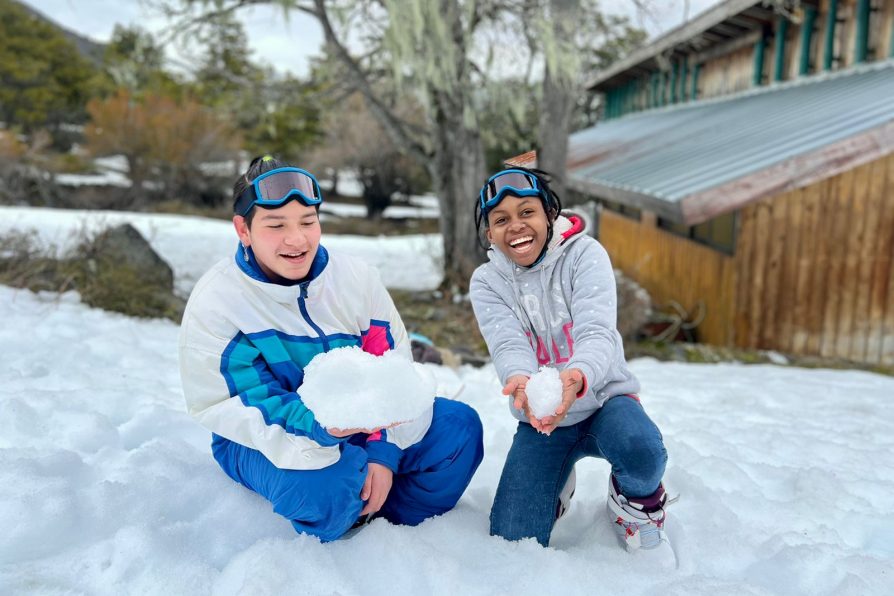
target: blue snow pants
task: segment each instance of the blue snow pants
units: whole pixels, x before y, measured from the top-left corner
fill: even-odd
[[[229,477],[269,500],[275,512],[289,519],[297,532],[316,536],[325,542],[338,539],[355,523],[364,504],[359,496],[367,475],[367,454],[363,446],[349,442],[342,443],[340,460],[325,468],[313,470],[289,470],[277,468],[260,452],[215,435],[212,445],[214,457]],[[416,525],[428,518],[447,512],[454,507],[468,485],[483,456],[483,436],[481,422],[475,410],[464,403],[441,398],[435,398],[431,427],[420,441],[404,450],[387,499],[377,515],[395,524]]]

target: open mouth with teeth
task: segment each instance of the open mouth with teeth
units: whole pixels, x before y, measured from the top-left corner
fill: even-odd
[[[279,256],[288,262],[293,263],[299,263],[303,262],[306,257],[307,253],[306,251],[302,252],[298,252],[280,253]]]
[[[534,237],[529,235],[527,236],[523,236],[512,240],[508,243],[511,249],[515,252],[520,253],[524,253],[530,250],[534,243]]]

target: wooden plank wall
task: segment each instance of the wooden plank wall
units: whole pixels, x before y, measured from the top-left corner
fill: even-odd
[[[892,47],[892,29],[894,29],[894,2],[887,0],[881,3],[880,9],[877,18],[877,25],[878,29],[876,38],[870,40],[870,47],[875,50],[874,60],[883,60],[894,55],[894,47]]]
[[[674,300],[691,312],[699,301],[703,301],[707,309],[705,318],[697,330],[699,341],[723,345],[733,342],[732,298],[733,290],[733,260],[730,256],[659,229],[653,224],[654,218],[646,217],[640,222],[604,209],[600,216],[600,240],[608,252],[615,268],[621,269],[646,289],[657,306]]]
[[[735,257],[735,343],[740,346],[840,358],[886,365],[894,364],[894,154],[821,182],[750,205],[740,212],[738,245]]]
[[[710,61],[704,64],[699,74],[699,99],[728,95],[740,91],[746,90],[752,87],[753,64],[754,58],[754,46],[749,46]]]

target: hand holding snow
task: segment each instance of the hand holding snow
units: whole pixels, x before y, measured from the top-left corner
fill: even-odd
[[[529,410],[538,419],[554,415],[562,400],[562,385],[558,369],[550,367],[542,367],[539,372],[534,374],[528,381],[525,388]]]
[[[384,427],[418,418],[434,401],[436,386],[431,376],[422,374],[413,362],[391,350],[378,357],[355,347],[337,349],[314,357],[306,367],[304,381],[297,391],[305,404],[313,413],[316,419],[324,428],[350,429],[355,428],[370,429]]]

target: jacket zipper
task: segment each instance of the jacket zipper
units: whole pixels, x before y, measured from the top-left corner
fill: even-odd
[[[320,327],[311,319],[306,306],[307,289],[310,282],[306,282],[301,284],[300,285],[300,293],[298,301],[300,312],[307,323],[315,330],[322,342],[325,352],[330,351],[329,343],[327,338]]]

